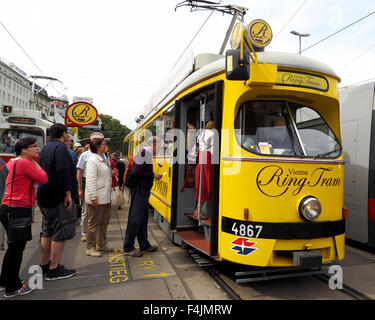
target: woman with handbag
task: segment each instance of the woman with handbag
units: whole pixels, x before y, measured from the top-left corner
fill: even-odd
[[[94,257],[98,257],[102,256],[101,251],[112,251],[112,249],[106,246],[106,235],[110,214],[111,203],[110,196],[110,192],[112,184],[111,172],[111,168],[104,154],[106,150],[106,144],[103,138],[93,138],[90,142],[90,149],[92,153],[86,164],[86,176],[85,199],[88,206],[88,228],[86,244],[86,255]]]
[[[0,210],[0,221],[4,226],[7,233],[8,243],[8,249],[4,257],[2,267],[0,279],[0,291],[5,291],[4,297],[9,298],[21,295],[25,295],[33,291],[28,285],[20,280],[19,275],[23,254],[27,241],[31,241],[32,208],[35,202],[35,196],[34,183],[46,184],[48,180],[47,174],[39,165],[35,160],[38,156],[39,149],[35,138],[31,137],[26,137],[21,139],[16,143],[15,148],[16,158],[9,161],[7,165],[9,172],[6,181],[6,188],[5,193]]]

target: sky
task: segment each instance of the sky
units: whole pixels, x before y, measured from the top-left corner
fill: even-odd
[[[0,2],[0,22],[5,26],[34,62],[30,60],[0,24],[0,56],[13,63],[29,75],[44,75],[54,77],[62,81],[46,88],[50,95],[58,96],[64,93],[72,103],[72,96],[91,97],[98,112],[113,116],[131,129],[137,127],[134,120],[172,68],[188,44],[209,15],[210,11],[190,12],[189,7],[175,8],[182,0],[139,0],[135,1],[113,0],[102,1],[94,0],[13,0]],[[375,11],[375,0],[358,0],[354,3],[350,0],[222,0],[220,4],[231,4],[248,8],[244,22],[245,26],[256,18],[266,20],[272,27],[274,38],[266,50],[297,53],[299,48],[298,38],[290,33],[291,29],[311,36],[302,39],[302,50],[368,14]],[[375,14],[308,50],[302,54],[321,61],[331,66],[341,78],[340,86],[346,86],[375,78]],[[202,53],[218,53],[232,17],[214,12],[191,45],[194,55]]]

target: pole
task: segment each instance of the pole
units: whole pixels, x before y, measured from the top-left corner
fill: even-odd
[[[198,226],[201,226],[201,194],[202,190],[201,189],[202,185],[202,181],[203,161],[202,156],[200,156],[204,154],[199,149],[198,152],[198,158],[200,162],[200,167],[199,184],[199,188],[198,209]],[[201,102],[200,109],[200,123],[201,123],[200,127],[201,131],[200,134],[203,134],[203,138],[204,138],[205,116],[206,96],[204,96],[203,99],[201,97],[200,104]]]
[[[220,50],[219,54],[222,55],[225,49],[226,45],[228,41],[232,30],[235,22],[238,16],[238,11],[236,11],[235,14],[234,14],[229,27],[226,34],[225,38]]]
[[[76,144],[78,141],[78,129],[77,132],[74,134],[73,139],[74,142],[73,147],[75,143]]]
[[[299,55],[301,55],[301,41],[302,35],[299,35]]]

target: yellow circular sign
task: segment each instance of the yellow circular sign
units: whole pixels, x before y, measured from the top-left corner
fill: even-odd
[[[234,27],[232,33],[230,43],[231,48],[234,50],[236,50],[240,48],[241,38],[241,32],[243,29],[242,23],[237,23]]]
[[[68,107],[66,111],[66,121],[69,125],[69,121],[73,123],[74,125],[79,126],[84,126],[89,125],[93,123],[97,120],[98,116],[98,112],[94,106],[86,102],[75,102]]]
[[[254,46],[258,47],[263,48],[270,44],[271,41],[273,36],[272,31],[272,30],[269,24],[263,20],[259,19],[258,19],[251,22],[248,27],[248,34],[251,41]]]
[[[76,127],[72,127],[74,128],[70,128],[72,129],[70,130],[72,134],[76,134],[78,132],[78,128]]]

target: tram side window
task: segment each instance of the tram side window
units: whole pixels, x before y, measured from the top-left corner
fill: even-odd
[[[164,150],[162,149],[158,152],[160,153],[164,153],[165,156],[171,156],[173,153],[174,130],[174,117],[174,106],[173,106],[163,113],[162,118],[159,125],[162,125],[162,132],[164,135]]]
[[[237,140],[244,149],[254,153],[280,155],[296,155],[296,148],[294,141],[294,137],[289,133],[287,113],[284,102],[270,101],[251,101],[243,104],[240,108],[236,118],[235,127]]]
[[[129,141],[126,141],[124,144],[123,155],[126,156],[128,155],[129,149]]]
[[[326,155],[329,157],[338,157],[341,152],[341,147],[335,135],[323,118],[314,110],[306,106],[290,103],[291,110],[295,118],[297,128],[307,155],[310,156]]]
[[[36,138],[37,142],[39,148],[42,148],[44,144],[44,141],[42,132],[33,131],[15,130],[12,129],[4,131],[0,138],[1,144],[0,148],[0,152],[9,153],[13,153],[15,152],[14,147],[18,140],[25,137],[32,137]]]
[[[130,140],[130,145],[128,155],[129,157],[133,155],[133,140]]]

